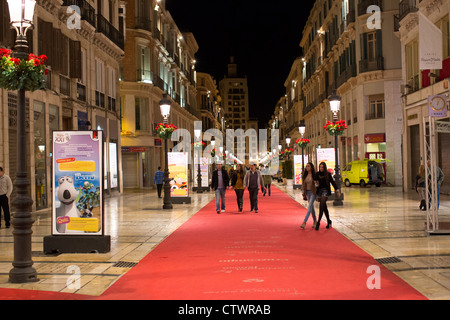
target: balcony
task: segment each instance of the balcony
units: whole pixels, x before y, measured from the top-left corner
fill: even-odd
[[[374,5],[378,6],[383,12],[382,0],[362,0],[358,5],[358,16],[364,15],[367,14],[367,10],[370,6]]]
[[[95,9],[85,0],[64,0],[63,5],[64,6],[70,6],[74,5],[79,7],[80,9],[81,19],[86,21],[90,24],[95,27]]]
[[[377,57],[376,59],[372,60],[367,60],[369,59],[363,60],[362,59],[359,63],[359,73],[369,72],[371,71],[384,70],[384,58],[382,57]]]
[[[124,37],[106,18],[99,14],[97,16],[97,29],[96,31],[101,33],[103,34],[121,49],[123,50],[124,48]]]
[[[416,6],[416,0],[402,0],[399,5],[399,21],[401,21],[410,13],[419,11],[418,10],[418,8]]]
[[[149,18],[145,17],[136,17],[135,20],[135,29],[140,29],[148,31],[152,32],[151,31],[151,22]]]
[[[153,79],[153,83],[158,87],[164,92],[167,92],[168,88],[167,82],[166,84],[163,79],[161,79],[158,75],[154,75]]]
[[[136,73],[136,77],[138,82],[151,83],[153,82],[153,78],[154,78],[153,74],[150,70],[138,69]]]

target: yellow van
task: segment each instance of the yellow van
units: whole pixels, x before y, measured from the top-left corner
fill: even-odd
[[[364,159],[362,160],[354,161],[347,164],[342,171],[342,180],[347,188],[354,184],[358,184],[362,187],[364,187],[368,184],[373,185],[380,187],[385,180],[384,167],[380,164],[391,161],[385,159]]]

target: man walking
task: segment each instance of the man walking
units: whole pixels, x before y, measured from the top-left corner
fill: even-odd
[[[157,185],[158,198],[161,198],[162,186],[163,186],[164,174],[161,170],[161,167],[158,167],[158,171],[156,172],[155,173],[154,179],[153,183]]]
[[[258,198],[257,200],[259,188],[262,188],[263,192],[266,190],[264,186],[264,182],[261,174],[259,170],[256,170],[256,165],[252,162],[250,169],[246,174],[244,178],[244,187],[248,189],[250,197],[251,211],[255,210],[255,213],[258,213]]]
[[[220,214],[220,212],[225,212],[225,192],[229,185],[230,180],[227,172],[220,162],[216,165],[217,169],[213,172],[212,176],[211,189],[215,191],[216,209],[217,214]]]
[[[0,166],[0,228],[1,226],[1,213],[3,209],[3,214],[6,228],[10,228],[10,221],[9,200],[10,196],[12,192],[13,188],[12,182],[9,176],[4,173],[4,169]]]

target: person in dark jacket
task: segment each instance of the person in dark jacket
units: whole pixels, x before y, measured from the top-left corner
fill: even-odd
[[[217,169],[213,172],[212,176],[211,189],[215,191],[216,207],[216,211],[218,215],[221,212],[225,212],[225,192],[229,185],[230,180],[227,172],[225,168],[220,163],[216,165]]]
[[[327,219],[328,223],[326,227],[327,229],[331,227],[332,223],[330,219],[327,204],[328,197],[331,195],[331,190],[330,183],[336,191],[336,195],[339,197],[341,196],[336,184],[331,174],[328,170],[325,162],[321,162],[319,166],[319,170],[316,175],[316,180],[318,181],[317,194],[318,201],[320,202],[319,211],[319,216],[318,220],[316,224],[315,230],[319,230],[320,224],[321,219],[324,213]]]
[[[244,185],[243,181],[245,176],[245,171],[243,170],[243,166],[240,165],[242,164],[236,164],[236,169],[233,173],[231,177],[231,186],[235,191],[237,199],[238,208],[239,212],[242,212],[243,208],[243,203]]]

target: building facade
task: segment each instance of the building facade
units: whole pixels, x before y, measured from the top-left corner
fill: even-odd
[[[197,105],[199,108],[202,124],[202,128],[203,132],[209,129],[215,129],[222,130],[222,125],[221,120],[224,113],[221,104],[222,100],[218,90],[217,83],[215,79],[209,74],[201,72],[197,72]]]
[[[399,39],[393,34],[394,16],[398,13],[399,1],[365,0],[317,0],[311,12],[300,44],[304,51],[303,90],[305,101],[303,111],[306,127],[305,137],[310,139],[312,143],[307,148],[308,154],[313,155],[315,148],[334,148],[334,138],[326,133],[323,127],[328,120],[332,121],[333,117],[329,105],[328,97],[335,91],[342,97],[339,118],[346,121],[348,128],[340,138],[339,145],[341,169],[351,161],[367,158],[372,159],[388,159],[392,162],[385,163],[386,179],[387,183],[393,185],[402,185],[402,162],[401,141],[403,120],[400,88],[402,83],[401,47]],[[367,9],[374,4],[379,11],[376,15]],[[380,22],[379,27],[372,22]]]
[[[194,56],[198,49],[197,43],[192,33],[182,33],[178,28],[169,11],[165,9],[165,0],[145,0],[131,1],[127,0],[125,53],[122,65],[120,79],[120,92],[122,112],[121,131],[122,145],[121,152],[123,159],[123,188],[142,188],[153,187],[153,177],[159,166],[164,167],[164,147],[155,130],[156,125],[163,121],[160,111],[159,103],[165,92],[172,101],[172,105],[169,121],[179,128],[188,129],[193,135],[194,121],[199,121],[200,117],[197,106],[196,74]],[[169,148],[173,148],[173,142],[169,140]]]
[[[249,127],[249,94],[247,78],[239,75],[238,72],[237,65],[232,56],[228,65],[228,70],[227,74],[219,83],[219,90],[222,101],[222,106],[224,114],[221,120],[223,129],[233,129],[231,130],[241,129],[245,132]],[[245,159],[239,159],[245,163],[252,161],[257,161],[254,154],[251,160],[249,157],[249,146],[257,142],[251,141],[246,137],[245,150]],[[227,150],[237,155],[237,149],[245,146],[240,146],[237,140],[235,142],[235,151]]]
[[[290,135],[291,141],[289,147],[294,149],[294,154],[301,154],[301,149],[294,142],[301,137],[298,127],[303,119],[303,107],[304,97],[302,88],[303,80],[303,58],[297,58],[293,63],[290,72],[284,84],[286,91],[286,103],[283,109],[285,116],[285,136],[280,136],[281,141],[288,147],[286,143],[286,135]]]
[[[124,53],[124,38],[120,31],[122,6],[118,1],[95,0],[90,2],[82,0],[73,1],[37,0],[33,21],[34,29],[28,31],[29,52],[38,55],[45,54],[49,58],[46,62],[50,69],[45,90],[26,93],[28,170],[31,184],[30,194],[33,201],[33,210],[51,207],[52,167],[52,131],[57,130],[85,130],[96,129],[104,131],[105,179],[105,190],[110,194],[116,190],[120,192],[121,161],[120,150],[120,135],[119,72],[119,64]],[[17,123],[17,93],[0,89],[0,163],[15,182],[17,152],[16,147]],[[15,33],[9,27],[9,12],[6,0],[0,0],[0,47],[13,48]],[[75,27],[70,24],[68,9],[72,4],[80,8],[81,18]]]
[[[403,103],[404,125],[403,132],[404,190],[410,189],[414,187],[419,166],[424,163],[423,159],[424,151],[424,137],[429,123],[427,119],[425,127],[423,119],[429,115],[428,97],[435,95],[445,95],[448,104],[449,92],[450,64],[450,40],[449,23],[450,5],[449,1],[442,1],[424,0],[422,1],[401,1],[395,30],[401,41],[402,62],[403,70]],[[441,70],[419,70],[419,11],[442,32],[443,56],[443,64]],[[436,133],[437,166],[441,167],[446,177],[450,175],[450,166],[446,160],[450,149],[450,133]],[[446,178],[441,187],[441,193],[450,193],[450,181]],[[450,115],[447,111],[447,115],[436,120],[450,122]]]

